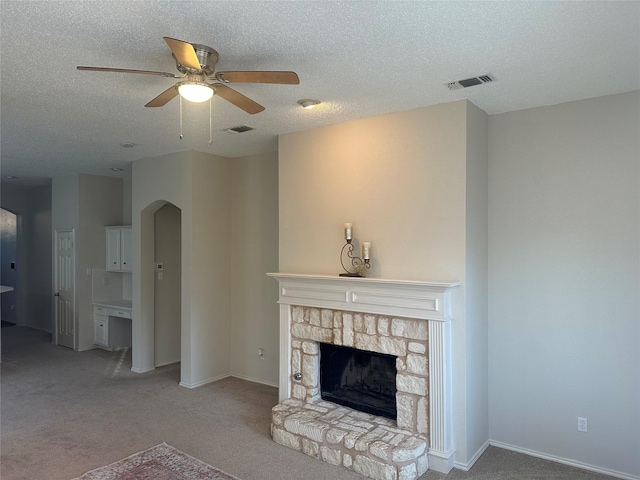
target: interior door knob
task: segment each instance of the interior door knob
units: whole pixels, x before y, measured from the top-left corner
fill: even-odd
[[[60,295],[59,291],[58,293],[57,291],[54,295],[54,296],[59,297]]]

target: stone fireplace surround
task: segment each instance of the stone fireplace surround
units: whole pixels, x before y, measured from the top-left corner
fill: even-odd
[[[372,478],[413,480],[428,468],[447,473],[453,466],[452,430],[450,400],[450,333],[451,309],[450,292],[459,283],[440,283],[277,273],[271,275],[280,282],[280,404],[273,408],[272,435],[275,441],[331,463],[355,470]],[[339,406],[320,399],[318,341],[395,355],[398,374],[396,381],[398,418],[396,422]]]

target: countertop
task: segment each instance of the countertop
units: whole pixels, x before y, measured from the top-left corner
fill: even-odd
[[[132,309],[132,300],[114,299],[108,299],[106,300],[94,300],[93,303],[95,305],[109,308]]]

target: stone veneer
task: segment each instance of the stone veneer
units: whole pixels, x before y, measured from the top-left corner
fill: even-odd
[[[381,315],[297,306],[291,306],[291,370],[292,374],[290,398],[275,406],[272,413],[272,437],[277,442],[333,464],[343,466],[375,479],[384,480],[414,480],[428,469],[427,453],[429,429],[428,323],[422,320],[392,317]],[[326,402],[321,401],[319,379],[319,342],[339,345],[397,356],[396,398],[397,420],[393,421]]]

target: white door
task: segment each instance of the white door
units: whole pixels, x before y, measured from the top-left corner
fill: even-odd
[[[56,329],[55,342],[59,345],[71,348],[75,348],[74,336],[74,316],[75,277],[74,260],[75,256],[74,243],[74,231],[56,231],[55,237],[56,247],[55,276],[55,315]]]

